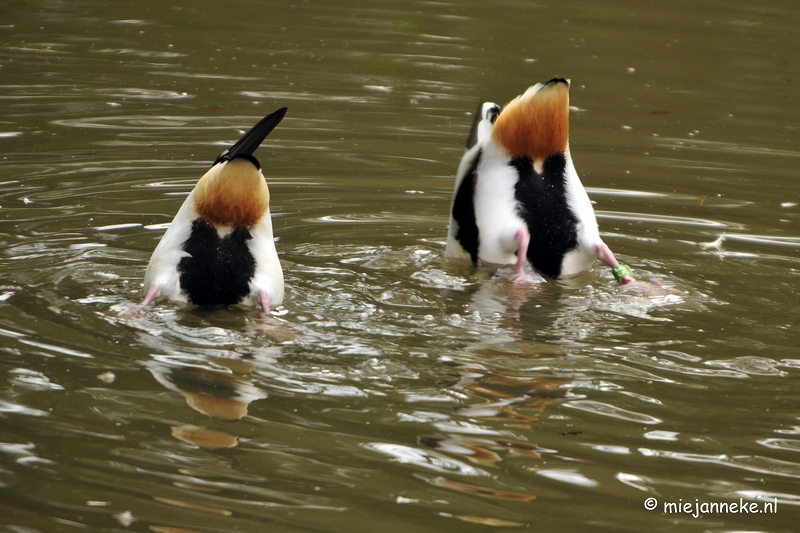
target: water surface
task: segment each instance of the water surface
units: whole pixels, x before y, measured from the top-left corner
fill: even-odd
[[[87,1],[11,3],[0,18],[0,242],[0,530],[5,531],[477,531],[518,529],[584,531],[789,531],[795,528],[800,492],[797,287],[800,278],[797,61],[799,12],[792,2],[673,3],[519,2],[197,2],[182,6],[147,1],[131,6]],[[452,187],[475,105],[481,98],[504,103],[530,85],[558,75],[572,79],[571,152],[595,206],[604,239],[638,277],[675,288],[677,293],[652,296],[622,290],[602,267],[574,281],[514,287],[506,277],[447,263],[443,257]],[[284,105],[290,113],[257,152],[271,188],[275,233],[288,288],[285,304],[269,320],[248,308],[196,309],[163,303],[133,314],[150,254],[183,200],[211,161],[261,117]],[[777,513],[665,513],[664,503],[776,503]]]

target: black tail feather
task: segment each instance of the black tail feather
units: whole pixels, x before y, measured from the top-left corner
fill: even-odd
[[[262,119],[246,133],[230,148],[218,156],[212,166],[223,161],[230,160],[243,155],[247,155],[251,156],[269,134],[281,121],[289,108],[283,107],[266,116]]]

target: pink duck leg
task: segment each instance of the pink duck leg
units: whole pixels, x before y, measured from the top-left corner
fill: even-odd
[[[258,293],[259,297],[259,302],[264,313],[269,314],[270,312],[270,299],[265,289],[261,289]]]
[[[613,253],[605,243],[601,241],[601,243],[597,245],[595,250],[598,258],[600,260],[613,269],[615,269],[620,266],[620,264],[615,257]],[[630,275],[626,265],[624,270],[628,272],[617,279],[622,285],[626,285],[637,280]],[[614,276],[617,277],[616,271]]]
[[[514,237],[517,245],[517,260],[514,271],[509,280],[514,283],[535,283],[535,280],[528,275],[525,271],[525,266],[527,259],[527,251],[530,240],[530,235],[527,229],[523,228],[517,230]]]
[[[144,306],[148,305],[159,298],[161,291],[161,283],[155,283],[148,291],[141,305]]]

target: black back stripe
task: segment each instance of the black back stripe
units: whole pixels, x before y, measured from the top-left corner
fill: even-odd
[[[475,188],[477,177],[477,169],[482,153],[479,148],[466,175],[462,180],[455,195],[452,208],[452,216],[458,226],[455,238],[469,255],[473,263],[477,266],[478,260],[479,238],[479,231],[476,219],[474,203]]]
[[[537,174],[529,157],[514,158],[510,163],[518,171],[519,179],[515,187],[515,197],[519,203],[519,214],[529,228],[530,240],[527,255],[533,267],[554,279],[560,275],[564,256],[577,247],[577,218],[567,205],[565,174],[566,160],[565,154],[553,154],[544,161],[542,174]]]
[[[185,292],[190,303],[198,305],[224,305],[240,303],[249,292],[249,283],[255,272],[255,260],[249,250],[248,242],[251,238],[249,231],[243,227],[237,228],[221,239],[214,226],[202,218],[196,218],[192,224],[191,235],[183,245],[183,249],[191,256],[182,258],[178,264],[178,270],[181,289]]]

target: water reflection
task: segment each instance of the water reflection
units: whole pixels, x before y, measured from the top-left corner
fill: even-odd
[[[791,5],[783,1],[757,8],[735,1],[722,10],[691,2],[671,7],[575,3],[565,5],[303,2],[266,11],[262,4],[233,2],[236,24],[208,18],[219,6],[45,1],[7,6],[0,50],[3,162],[0,179],[0,529],[27,531],[126,528],[144,531],[329,531],[509,529],[747,531],[794,530],[800,433],[792,378],[797,375],[797,122],[791,56],[798,46]],[[573,152],[607,238],[640,276],[679,291],[653,296],[623,291],[600,269],[570,283],[544,282],[523,289],[508,283],[504,272],[472,271],[442,261],[453,175],[476,101],[557,74],[574,79]],[[139,300],[146,259],[197,175],[203,153],[215,155],[257,117],[290,101],[294,113],[272,148],[276,238],[287,277],[287,303],[272,323],[239,308],[203,310],[167,305],[125,314]],[[777,515],[708,515],[687,521],[641,509],[645,498],[780,502]]]
[[[236,420],[246,416],[248,404],[256,400],[266,398],[266,394],[253,386],[251,380],[232,374],[195,366],[176,365],[170,366],[154,362],[147,365],[156,380],[167,388],[178,392],[185,397],[188,405],[194,409],[211,417],[226,420]],[[253,367],[245,363],[234,361],[228,363],[218,357],[214,362],[221,366],[234,366],[239,371],[251,372]]]
[[[248,405],[255,400],[266,398],[266,394],[253,386],[251,380],[232,374],[201,367],[176,364],[168,365],[161,363],[151,362],[146,365],[157,381],[167,388],[178,392],[185,397],[187,404],[193,409],[214,418],[225,420],[237,420],[242,418],[248,413]],[[227,432],[205,428],[197,425],[188,424],[172,427],[172,435],[179,440],[207,449],[232,448],[238,444],[238,437]],[[220,366],[226,366],[239,372],[250,373],[253,367],[245,362],[216,358],[215,363]]]

